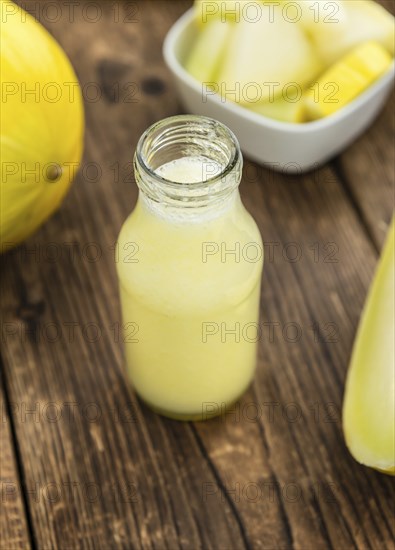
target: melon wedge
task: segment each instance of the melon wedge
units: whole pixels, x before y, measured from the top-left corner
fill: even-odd
[[[241,10],[241,5],[240,1],[234,0],[195,0],[194,5],[195,19],[199,27],[202,27],[206,24],[214,20],[219,20],[225,22],[232,22],[239,18]]]
[[[395,360],[394,345],[395,323],[395,294],[394,290],[395,272],[395,220],[393,220],[361,318],[355,342],[347,378],[343,408],[343,425],[346,443],[353,457],[360,463],[389,474],[395,475]]]
[[[212,82],[216,75],[222,62],[228,40],[232,26],[230,23],[224,23],[217,19],[213,19],[205,25],[201,29],[185,64],[186,70],[194,77],[201,82]]]
[[[378,41],[393,57],[395,46],[395,19],[388,11],[373,0],[352,0],[345,3],[345,8],[347,17],[345,21],[342,20],[338,23],[323,25],[313,25],[311,28],[311,36],[319,54],[326,64],[329,65],[336,61],[353,48],[360,43],[371,40]]]
[[[269,118],[284,122],[295,123],[300,123],[305,122],[305,108],[303,99],[293,102],[287,100],[280,96],[273,101],[269,101],[262,103],[244,105],[250,109],[250,110]]]
[[[333,114],[351,101],[360,94],[389,69],[392,59],[389,53],[378,42],[370,41],[359,45],[332,66],[321,76],[316,84],[307,92],[305,100],[306,104],[306,113],[310,121]]]
[[[257,85],[261,87],[261,94],[258,100],[262,102],[272,99],[271,85],[277,95],[281,95],[289,84],[296,83],[303,89],[308,84],[322,71],[322,65],[312,46],[300,25],[286,21],[280,7],[272,5],[272,19],[267,15],[255,22],[250,22],[243,18],[233,27],[224,61],[218,75],[218,80],[224,95],[228,93],[229,98],[239,97],[239,103],[249,103],[249,97],[247,91],[251,85]]]
[[[221,20],[223,22],[235,22],[239,23],[241,19],[250,19],[257,18],[264,14],[269,12],[271,3],[277,5],[288,0],[257,0],[249,2],[246,0],[195,0],[194,5],[194,10],[195,20],[199,27],[203,26],[207,23],[215,19]]]
[[[313,32],[317,33],[329,26],[336,24],[338,28],[342,26],[345,28],[348,19],[345,0],[332,0],[329,2],[326,0],[297,0],[292,2],[292,5],[297,5],[300,18],[298,20],[307,33]],[[292,17],[292,12],[290,11],[289,16]],[[286,4],[287,0],[281,0]]]

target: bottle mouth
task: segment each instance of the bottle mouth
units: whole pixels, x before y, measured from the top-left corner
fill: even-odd
[[[232,131],[220,122],[210,118],[192,115],[179,115],[162,120],[148,128],[141,137],[137,146],[134,161],[136,180],[140,190],[151,200],[173,206],[192,207],[206,206],[223,199],[237,188],[241,179],[242,157],[238,141]],[[201,177],[192,181],[174,181],[166,178],[159,172],[162,166],[185,157],[201,160],[202,170]]]

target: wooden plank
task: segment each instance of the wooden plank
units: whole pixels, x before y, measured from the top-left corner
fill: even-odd
[[[382,246],[393,214],[394,204],[394,198],[395,134],[394,96],[393,93],[390,100],[374,125],[362,136],[344,153],[335,161],[339,173],[345,181],[351,198],[370,237],[379,251]]]
[[[25,405],[25,415],[16,415],[16,430],[26,477],[30,510],[37,547],[230,548],[386,548],[393,543],[393,489],[389,478],[356,465],[344,446],[339,415],[344,379],[356,326],[377,257],[351,202],[330,167],[301,178],[276,175],[247,161],[242,186],[243,200],[256,218],[266,242],[266,260],[262,300],[262,330],[258,373],[254,384],[234,412],[208,423],[183,424],[160,418],[137,402],[126,380],[117,328],[120,317],[112,247],[122,222],[133,206],[137,192],[129,177],[132,151],[141,132],[153,121],[180,111],[174,89],[161,57],[160,44],[169,25],[186,8],[184,3],[156,2],[140,4],[138,24],[115,25],[111,4],[102,2],[103,18],[94,25],[53,23],[50,28],[72,58],[83,84],[98,81],[105,92],[98,103],[88,102],[85,166],[59,212],[25,245],[7,256],[1,299],[9,331],[3,353],[12,400]],[[138,84],[137,104],[113,100],[112,90],[115,85]],[[101,175],[95,179],[87,169],[90,162],[100,165]],[[296,251],[300,256],[297,262],[290,261]],[[319,333],[310,327],[316,321]]]
[[[0,480],[1,502],[0,525],[0,548],[5,550],[24,549],[30,548],[30,540],[22,497],[22,485],[17,469],[10,428],[10,419],[4,397],[2,380],[0,377],[0,404],[1,418],[0,441]]]
[[[278,499],[283,503],[285,519],[283,529],[296,548],[320,548],[379,547],[391,543],[393,536],[391,495],[393,491],[390,479],[356,465],[346,450],[341,432],[340,413],[344,379],[357,322],[376,260],[374,250],[364,237],[354,212],[333,172],[326,168],[303,178],[280,177],[248,162],[245,172],[243,192],[244,200],[258,221],[269,251],[274,251],[272,260],[267,256],[263,283],[262,318],[267,324],[261,340],[261,359],[254,388],[240,403],[242,419],[238,423],[230,415],[226,432],[220,431],[222,420],[217,420],[217,431],[213,431],[212,424],[199,425],[198,429],[207,442],[209,453],[222,477],[230,481],[230,487],[238,483],[240,487],[263,487],[265,481],[271,480],[279,485]],[[253,545],[262,540],[270,528],[262,526],[263,509],[268,497],[261,493],[263,504],[252,506],[247,494],[239,504],[239,512],[246,524],[251,526]],[[258,411],[260,432],[254,434],[248,416],[254,417],[254,411]],[[298,337],[294,343],[295,331],[289,337],[281,332],[288,325],[297,327]],[[297,262],[286,261],[283,255],[288,249],[291,259],[297,249],[301,257]],[[319,342],[311,329],[314,322],[321,328]],[[262,469],[261,452],[266,455],[267,468]],[[270,325],[275,330],[272,343],[269,329]],[[239,467],[245,451],[245,468]],[[270,406],[274,412],[272,422],[269,414]],[[227,449],[222,456],[218,449]]]
[[[233,522],[231,506],[200,502],[200,478],[215,483],[214,475],[203,458],[190,426],[164,421],[146,410],[143,417],[125,378],[120,342],[113,326],[120,318],[112,246],[128,209],[132,208],[136,195],[134,187],[122,180],[129,174],[133,147],[144,128],[157,118],[176,111],[178,107],[163,64],[159,45],[169,25],[186,7],[180,4],[174,6],[141,4],[139,24],[117,25],[111,20],[111,3],[103,2],[102,7],[107,16],[95,25],[72,25],[62,34],[62,24],[54,24],[51,29],[70,53],[83,83],[98,82],[105,89],[120,82],[120,86],[139,83],[138,103],[128,103],[124,97],[114,103],[107,92],[98,103],[87,103],[86,163],[96,162],[103,172],[100,181],[88,182],[81,173],[61,211],[27,243],[30,255],[22,248],[9,255],[4,266],[3,306],[9,334],[3,351],[13,399],[33,411],[15,423],[26,472],[29,503],[35,538],[39,548],[107,548],[112,547],[155,548],[243,546],[239,525]],[[91,243],[97,243],[104,256],[97,262],[90,262],[83,249]],[[46,260],[50,242],[62,243],[58,261]],[[90,323],[96,325],[102,334],[96,343],[88,333]],[[79,242],[75,258],[70,252],[70,245]],[[114,165],[118,162],[121,180],[116,180]],[[89,297],[88,304],[81,302],[81,292]],[[159,101],[154,94],[163,90]]]

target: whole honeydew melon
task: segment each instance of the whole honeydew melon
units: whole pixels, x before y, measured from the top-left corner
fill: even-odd
[[[2,252],[20,243],[37,229],[61,203],[78,168],[82,156],[84,122],[82,97],[78,80],[66,55],[54,39],[38,22],[10,0],[0,0],[1,16],[1,76],[2,90],[1,105],[0,148],[2,173],[1,182],[0,239]]]

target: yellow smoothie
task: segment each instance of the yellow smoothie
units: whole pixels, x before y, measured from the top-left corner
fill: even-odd
[[[256,363],[257,331],[263,247],[259,232],[253,219],[243,206],[237,188],[219,207],[204,213],[181,210],[176,214],[154,204],[140,193],[136,207],[123,226],[118,241],[119,259],[117,266],[120,282],[123,324],[133,328],[133,337],[129,338],[126,329],[125,344],[128,373],[136,391],[154,410],[171,417],[181,419],[203,419],[219,413],[234,402],[247,388],[253,377]],[[167,180],[184,184],[201,181],[207,158],[183,157],[157,168],[156,173]],[[221,166],[211,162],[210,170],[221,172]],[[131,249],[134,257],[129,257]]]

